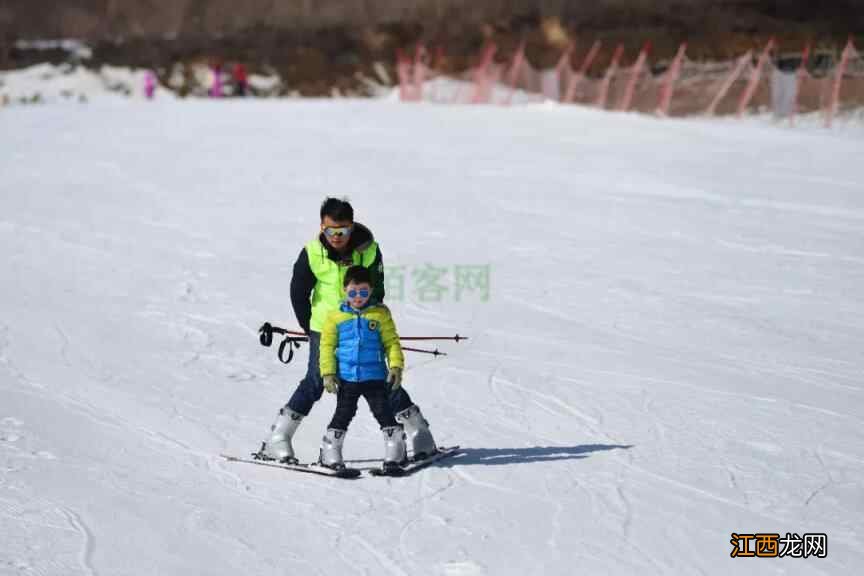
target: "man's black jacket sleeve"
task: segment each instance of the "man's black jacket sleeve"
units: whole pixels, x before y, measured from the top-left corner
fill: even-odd
[[[376,258],[371,267],[372,285],[373,290],[372,297],[376,302],[383,302],[385,295],[384,268],[383,258],[379,245],[377,252]]]
[[[290,289],[290,293],[292,305],[296,318],[301,328],[308,334],[310,330],[311,310],[311,305],[310,298],[316,283],[316,279],[311,269],[305,247],[300,253],[294,265]]]

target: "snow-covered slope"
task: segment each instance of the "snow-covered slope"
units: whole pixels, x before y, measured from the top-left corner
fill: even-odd
[[[73,102],[83,103],[93,100],[139,99],[145,99],[145,70],[110,66],[103,66],[97,71],[78,66],[66,65],[39,64],[27,68],[0,72],[0,99],[11,104]],[[153,97],[172,99],[177,97],[172,92],[161,86],[156,86]]]
[[[78,575],[399,574],[459,575],[680,574],[854,574],[863,565],[864,397],[864,204],[860,138],[855,135],[724,122],[666,121],[541,105],[510,109],[360,102],[113,102],[90,105],[22,108],[0,112],[0,574]],[[405,385],[429,418],[439,443],[463,445],[465,456],[408,478],[340,481],[221,461],[219,452],[245,453],[255,449],[303,373],[306,354],[287,367],[257,343],[256,330],[264,320],[294,327],[288,292],[292,265],[303,243],[316,233],[318,204],[327,195],[346,195],[381,243],[391,280],[404,274],[404,295],[393,286],[389,300],[402,335],[470,335],[469,342],[444,344],[448,358],[411,355]],[[828,558],[730,558],[731,533],[827,533]],[[345,444],[349,459],[380,456],[381,440],[367,409],[361,408]],[[312,459],[335,402],[328,395],[317,405],[294,439],[301,458]],[[456,294],[453,276],[465,265],[490,273],[488,301],[475,289]],[[443,269],[445,293],[434,294],[424,275]]]

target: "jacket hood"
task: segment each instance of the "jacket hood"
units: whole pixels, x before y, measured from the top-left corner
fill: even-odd
[[[370,230],[364,225],[358,222],[354,222],[352,231],[348,246],[348,254],[356,250],[361,251],[367,248],[374,240],[374,236]],[[322,233],[319,234],[319,240],[327,251],[329,259],[336,261],[342,260],[342,256],[327,242],[326,236]]]

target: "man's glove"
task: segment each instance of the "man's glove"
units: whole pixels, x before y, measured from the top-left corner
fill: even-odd
[[[393,391],[397,390],[401,388],[402,380],[402,368],[398,367],[392,367],[389,371],[387,377],[387,381]]]
[[[339,380],[338,376],[334,374],[328,375],[323,375],[323,385],[325,389],[328,393],[337,393],[339,385]]]

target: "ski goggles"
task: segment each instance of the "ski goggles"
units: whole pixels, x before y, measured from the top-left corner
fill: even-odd
[[[352,299],[357,297],[358,295],[363,298],[369,297],[370,293],[369,289],[352,289],[347,292],[347,296]]]
[[[328,237],[345,237],[351,234],[353,226],[348,226],[344,227],[324,227],[324,234]]]

